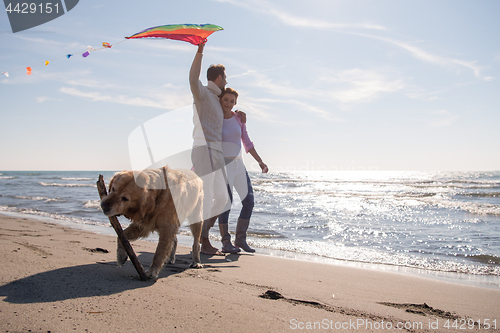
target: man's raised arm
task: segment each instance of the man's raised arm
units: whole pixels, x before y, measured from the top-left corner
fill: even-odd
[[[194,97],[199,97],[200,93],[200,87],[201,83],[199,79],[200,77],[202,62],[203,52],[205,44],[203,43],[198,46],[198,49],[192,64],[189,75],[189,81],[192,93]]]

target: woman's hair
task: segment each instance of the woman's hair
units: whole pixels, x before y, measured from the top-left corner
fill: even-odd
[[[207,73],[207,79],[210,81],[215,81],[219,75],[222,75],[223,78],[225,74],[225,69],[224,65],[220,64],[215,65],[213,64],[208,68]]]
[[[233,94],[236,98],[237,100],[238,96],[238,92],[235,90],[231,88],[227,87],[221,92],[221,93],[219,97],[221,98],[226,94]]]

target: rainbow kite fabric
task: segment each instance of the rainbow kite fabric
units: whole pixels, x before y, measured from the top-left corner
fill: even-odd
[[[207,37],[216,31],[223,30],[223,28],[219,26],[210,24],[174,24],[172,25],[166,25],[149,28],[126,38],[126,39],[149,38],[165,38],[189,42],[194,45],[198,45],[207,41]]]

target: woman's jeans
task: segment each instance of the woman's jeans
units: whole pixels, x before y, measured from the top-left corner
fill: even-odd
[[[235,188],[240,198],[244,198],[242,201],[242,207],[239,218],[244,219],[250,219],[251,217],[254,205],[254,194],[250,179],[243,163],[242,157],[230,161],[226,159],[226,172],[228,179],[228,191],[230,200],[226,206],[226,211],[221,214],[219,218],[219,224],[227,224],[228,222],[231,205],[233,201],[233,194],[232,189]]]

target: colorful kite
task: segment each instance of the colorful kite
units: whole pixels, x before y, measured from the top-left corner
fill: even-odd
[[[124,39],[123,40],[113,44],[113,45],[107,42],[102,42],[102,48],[95,49],[89,45],[86,51],[82,51],[77,53],[70,53],[65,56],[68,59],[76,54],[81,54],[81,56],[85,58],[89,56],[90,52],[110,48],[129,39],[148,38],[164,38],[176,40],[185,41],[195,45],[199,45],[206,42],[209,35],[224,28],[211,24],[173,24],[171,25],[166,25],[149,28]],[[38,65],[44,64],[47,67],[52,60],[65,57],[61,56],[61,57],[50,59]],[[32,75],[32,67],[26,67],[26,75]],[[13,72],[9,71],[0,72],[0,75],[4,75],[5,77],[9,77],[9,72]],[[14,71],[22,70],[23,68],[12,70]]]
[[[185,41],[195,45],[198,45],[207,41],[207,37],[216,31],[223,30],[223,28],[219,26],[210,24],[204,24],[200,25],[194,24],[177,24],[173,25],[166,25],[149,28],[133,35],[125,38],[129,39],[146,38],[167,38],[169,39]]]

